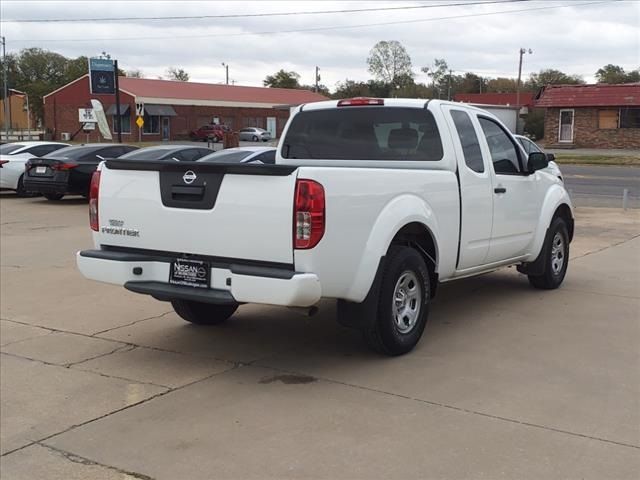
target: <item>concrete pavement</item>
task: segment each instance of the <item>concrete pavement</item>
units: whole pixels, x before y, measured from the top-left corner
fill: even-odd
[[[412,354],[398,358],[383,358],[367,351],[357,334],[334,323],[335,303],[324,300],[319,315],[310,319],[280,308],[245,306],[223,327],[199,328],[181,321],[166,304],[113,287],[85,281],[74,268],[73,252],[91,245],[85,202],[71,199],[58,203],[1,195],[0,290],[1,443],[0,475],[3,479],[350,478],[638,478],[640,460],[640,210],[579,208],[568,276],[561,290],[546,292],[531,289],[524,277],[509,269],[440,287],[423,340]]]

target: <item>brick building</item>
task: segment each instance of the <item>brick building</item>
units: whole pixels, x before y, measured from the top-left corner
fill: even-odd
[[[123,142],[174,140],[187,139],[190,131],[211,123],[226,124],[234,130],[252,126],[267,129],[276,137],[280,135],[289,116],[289,107],[327,99],[322,95],[306,90],[237,86],[188,82],[120,77],[120,112],[123,138]],[[103,104],[111,130],[114,131],[114,119],[116,115],[115,95],[90,95],[89,77],[86,75],[44,96],[44,126],[53,139],[60,140],[64,132],[86,141],[86,135],[82,133],[77,109],[91,107],[90,99],[98,99]],[[143,103],[145,108],[144,125],[140,130],[135,122],[135,103]],[[89,141],[100,141],[98,130],[89,133]]]
[[[544,144],[548,147],[563,148],[607,148],[640,149],[640,83],[630,84],[561,85],[555,86],[548,86],[541,90],[536,99],[536,107],[545,108]]]

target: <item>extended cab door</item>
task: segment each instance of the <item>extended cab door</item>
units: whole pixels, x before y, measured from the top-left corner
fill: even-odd
[[[457,159],[457,174],[460,186],[461,215],[459,252],[456,270],[462,270],[479,266],[484,264],[489,250],[491,236],[493,216],[493,192],[490,162],[484,159],[478,136],[482,134],[476,119],[463,109],[446,105],[442,107],[452,136]]]
[[[482,131],[481,145],[485,153],[491,160],[493,192],[493,225],[489,250],[486,263],[492,263],[521,256],[526,254],[533,238],[542,204],[542,194],[537,174],[529,175],[525,171],[526,163],[521,150],[511,135],[498,122],[487,116],[477,115]]]

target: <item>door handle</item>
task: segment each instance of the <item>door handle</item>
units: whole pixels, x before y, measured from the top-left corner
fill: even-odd
[[[505,193],[506,193],[506,188],[504,187],[496,187],[498,188],[494,188],[494,193],[498,194]]]

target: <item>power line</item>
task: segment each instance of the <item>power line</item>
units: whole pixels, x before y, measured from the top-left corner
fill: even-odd
[[[187,16],[145,17],[88,18],[64,19],[0,19],[0,23],[60,23],[85,22],[137,21],[142,20],[158,21],[167,20],[188,20],[232,18],[266,17],[283,16],[328,14],[345,13],[356,13],[380,11],[410,10],[417,9],[425,9],[441,7],[466,6],[491,4],[527,2],[531,0],[490,0],[486,1],[474,1],[453,3],[390,7],[334,10],[322,11],[282,12],[278,12],[247,14],[209,15]]]
[[[19,40],[12,41],[12,43],[39,42],[83,42],[106,41],[137,41],[152,40],[205,38],[250,36],[257,35],[269,35],[293,33],[300,33],[335,30],[404,24],[477,17],[554,9],[581,6],[587,6],[608,3],[613,3],[608,0],[599,0],[599,1],[527,8],[460,15],[388,22],[350,25],[319,27],[300,29],[270,31],[215,34],[160,36],[136,37],[83,38],[53,39],[41,39]]]

